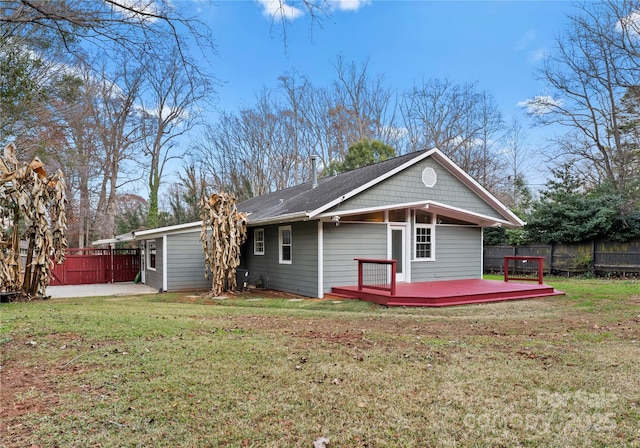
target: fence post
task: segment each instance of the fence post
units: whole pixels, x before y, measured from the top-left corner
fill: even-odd
[[[391,287],[391,296],[395,296],[396,294],[396,286],[397,260],[392,260],[391,269],[391,277],[390,281]]]
[[[508,257],[504,257],[503,260],[503,268],[504,282],[507,282],[508,280],[508,262],[509,258]],[[515,247],[514,250],[515,252]]]
[[[110,278],[109,283],[114,283],[115,276],[114,269],[114,257],[113,248],[112,244],[109,244],[109,261],[110,270],[109,268],[110,274]]]
[[[542,285],[543,283],[543,276],[544,262],[544,258],[538,258],[537,263],[538,261],[538,284]]]

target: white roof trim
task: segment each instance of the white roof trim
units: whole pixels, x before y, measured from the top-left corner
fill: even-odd
[[[316,218],[322,219],[331,217],[337,215],[343,216],[395,209],[406,208],[424,208],[438,213],[438,211],[447,211],[458,216],[471,218],[471,220],[476,221],[480,224],[487,223],[492,226],[497,225],[508,227],[515,227],[515,224],[506,220],[497,218],[456,207],[430,200],[423,201],[386,205],[382,206],[348,210],[341,212],[324,213],[316,216]]]
[[[498,212],[506,216],[512,225],[517,226],[524,226],[525,223],[516,215],[512,212],[500,201],[474,179],[456,164],[447,156],[439,150],[434,151],[434,158],[446,167],[464,183],[468,186],[477,194],[493,207]]]
[[[404,208],[410,208],[421,207],[425,205],[431,201],[426,200],[424,201],[420,201],[404,203],[401,203],[356,209],[340,211],[334,211],[330,213],[323,213],[314,217],[319,218],[329,218],[336,215],[345,216],[356,214],[369,213],[373,212]]]
[[[502,220],[486,217],[492,221],[503,223],[510,226],[523,226],[524,222],[519,218],[483,187],[468,174],[437,148],[433,148],[419,156],[414,158],[381,176],[322,206],[308,213],[309,218],[313,218],[320,215],[327,210],[354,196],[401,171],[431,156],[446,169],[467,186],[499,213],[506,217],[508,220]],[[463,210],[445,205],[446,209],[464,211]],[[468,214],[482,216],[468,211],[463,212]],[[382,210],[390,208],[386,206],[381,208]]]
[[[152,229],[136,231],[132,232],[135,238],[143,237],[151,235],[173,233],[183,230],[193,228],[200,228],[202,221],[197,221],[195,222],[175,225]]]
[[[92,242],[91,245],[95,246],[99,245],[110,244],[121,242],[133,241],[135,238],[132,231],[124,234],[118,235],[113,238],[103,239],[97,240]]]
[[[121,241],[115,238],[110,238],[112,239],[103,239],[97,240],[92,242],[91,245],[94,246],[109,244],[116,243]]]
[[[434,201],[427,201],[425,205],[425,209],[435,211],[437,216],[439,210],[443,210],[462,217],[470,217],[477,220],[481,223],[485,222],[493,226],[497,225],[500,226],[504,225],[506,227],[516,227],[516,225],[509,221],[474,212],[464,209],[448,205]]]

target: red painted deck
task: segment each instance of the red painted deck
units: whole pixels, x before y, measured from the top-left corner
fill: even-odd
[[[464,280],[448,280],[428,282],[404,283],[396,283],[396,293],[393,297],[389,292],[370,289],[365,288],[359,292],[357,286],[343,286],[331,288],[333,294],[354,298],[388,306],[429,306],[434,307],[480,303],[545,297],[565,294],[563,292],[555,290],[552,286],[534,283],[522,283],[475,279],[468,279]]]

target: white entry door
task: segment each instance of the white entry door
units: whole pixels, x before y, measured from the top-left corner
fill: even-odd
[[[389,243],[389,254],[391,259],[395,259],[397,261],[396,266],[396,282],[404,282],[406,279],[406,271],[407,267],[406,258],[406,226],[395,226],[390,226]]]

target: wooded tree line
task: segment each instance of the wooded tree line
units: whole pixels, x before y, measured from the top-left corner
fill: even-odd
[[[220,191],[232,192],[239,201],[310,180],[310,155],[317,154],[323,175],[331,175],[337,166],[343,166],[350,147],[369,141],[392,147],[397,155],[436,146],[530,223],[541,222],[539,230],[508,235],[498,230],[495,238],[549,238],[549,230],[568,217],[544,224],[544,218],[566,208],[554,191],[563,189],[576,196],[590,197],[604,190],[616,197],[598,232],[614,228],[624,237],[634,225],[640,198],[640,54],[639,0],[608,1],[580,6],[539,74],[548,84],[548,94],[528,100],[523,106],[538,125],[562,124],[567,131],[545,150],[556,180],[534,202],[526,178],[534,154],[542,151],[527,144],[525,127],[519,119],[506,123],[492,94],[473,81],[457,84],[445,79],[423,79],[404,91],[396,89],[380,74],[370,72],[367,62],[347,61],[338,55],[333,62],[335,79],[326,85],[316,85],[310,77],[292,70],[256,94],[254,103],[236,110],[210,112],[216,81],[210,70],[189,58],[184,45],[198,43],[205,51],[212,49],[208,27],[193,18],[177,14],[170,2],[153,2],[140,10],[125,1],[93,2],[69,1],[28,2],[1,0],[0,68],[1,72],[0,141],[13,140],[31,156],[36,154],[52,168],[62,168],[68,179],[70,246],[75,246],[142,226],[152,227],[199,220],[198,201],[204,195]],[[165,181],[175,168],[174,159],[183,159],[174,183]],[[142,179],[148,187],[144,194],[133,189]]]
[[[240,200],[297,184],[310,180],[310,156],[315,153],[325,175],[331,174],[332,166],[343,161],[349,147],[364,140],[379,141],[395,149],[397,155],[437,146],[471,175],[494,192],[507,187],[504,173],[509,167],[509,160],[499,155],[510,142],[506,137],[515,135],[505,122],[491,94],[481,90],[476,83],[456,84],[448,80],[426,79],[407,91],[395,92],[385,81],[382,75],[371,74],[366,63],[347,62],[339,55],[334,62],[335,80],[326,86],[315,85],[309,77],[293,72],[280,77],[277,86],[264,89],[257,95],[253,106],[222,113],[219,119],[206,125],[203,133],[196,143],[192,157],[193,166],[203,174],[203,181],[217,189],[233,191]]]
[[[14,141],[26,158],[37,155],[51,167],[61,168],[67,177],[69,192],[68,222],[71,245],[83,247],[96,238],[111,237],[117,233],[116,222],[124,218],[120,212],[145,203],[144,224],[150,227],[158,226],[158,192],[168,161],[183,154],[175,141],[193,129],[201,119],[200,111],[211,97],[213,78],[185,52],[196,41],[203,50],[212,46],[206,25],[173,9],[172,2],[159,1],[137,4],[125,0],[95,1],[21,1],[3,0],[0,4],[0,67],[2,75],[0,113],[0,140]],[[143,200],[123,195],[132,183],[146,180],[149,195]]]
[[[547,153],[555,162],[550,166],[553,177],[538,199],[525,209],[523,216],[527,224],[524,230],[506,235],[513,243],[532,241],[550,243],[578,242],[598,238],[607,238],[625,241],[640,236],[640,1],[624,0],[620,2],[585,3],[570,19],[568,29],[558,38],[556,51],[547,58],[539,75],[548,83],[549,95],[536,97],[526,103],[529,112],[540,125],[561,124],[567,132],[558,137]],[[498,231],[489,236],[496,237],[502,232]]]

